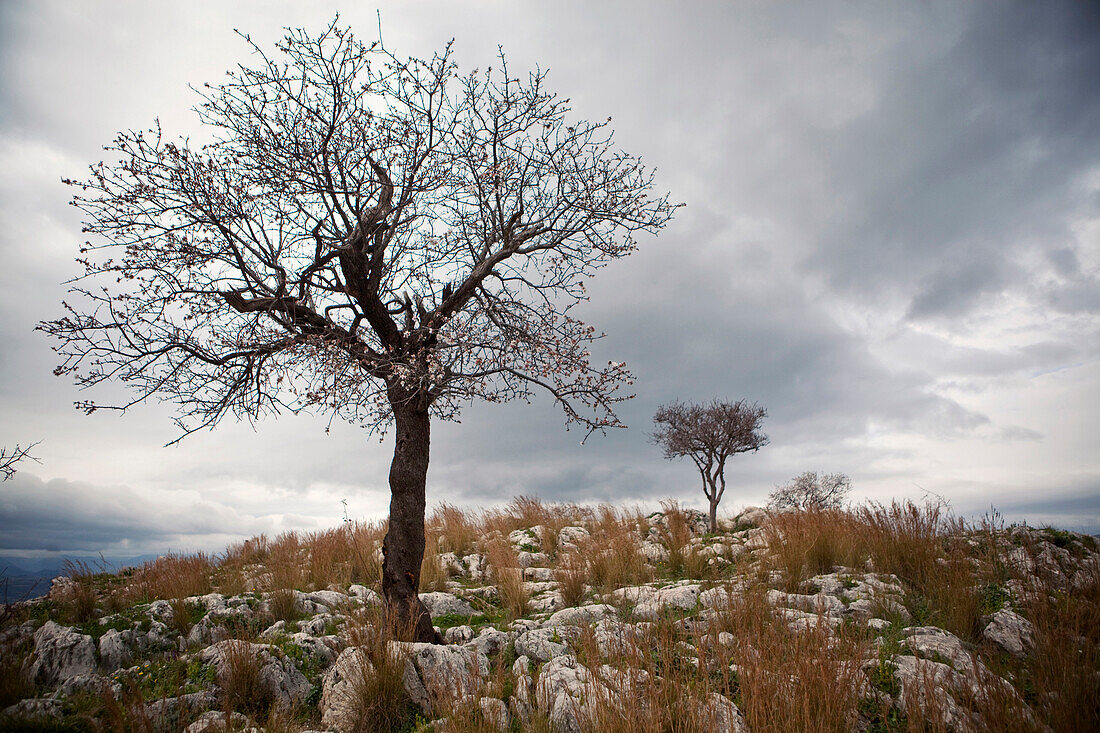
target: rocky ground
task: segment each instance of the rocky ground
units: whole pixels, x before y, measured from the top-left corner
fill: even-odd
[[[1100,720],[1100,557],[1095,538],[1054,530],[965,524],[943,517],[939,508],[907,505],[850,511],[776,514],[747,509],[710,534],[702,515],[673,506],[650,516],[578,507],[546,507],[523,499],[509,511],[472,518],[445,506],[433,519],[422,596],[447,644],[418,644],[384,638],[379,595],[364,579],[376,576],[378,527],[353,525],[307,537],[257,538],[216,559],[171,557],[118,575],[98,574],[85,567],[56,580],[48,597],[5,608],[0,639],[4,730],[306,731],[443,730],[465,731],[1089,730]],[[189,582],[208,592],[182,595]]]

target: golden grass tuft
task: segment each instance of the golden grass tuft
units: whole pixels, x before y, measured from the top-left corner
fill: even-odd
[[[500,598],[501,605],[512,620],[526,615],[530,596],[523,579],[522,569],[519,565],[517,553],[506,538],[497,536],[486,543],[485,556],[491,568]]]
[[[270,691],[264,686],[261,675],[262,663],[249,641],[228,640],[225,644],[225,654],[224,663],[218,676],[218,684],[221,690],[223,706],[228,710],[237,711],[256,718],[266,716],[273,707],[274,701]]]
[[[857,721],[863,675],[860,668],[864,659],[870,655],[870,646],[864,634],[857,629],[843,626],[830,630],[822,618],[806,629],[795,631],[766,602],[764,585],[755,585],[741,592],[732,592],[712,622],[713,648],[718,648],[717,635],[723,631],[732,634],[731,660],[736,666],[736,683],[742,711],[751,730],[803,731],[827,733],[853,730]]]

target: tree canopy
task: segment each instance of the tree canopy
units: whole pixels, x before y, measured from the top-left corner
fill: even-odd
[[[768,444],[769,438],[760,430],[763,419],[767,414],[766,408],[742,399],[732,403],[712,399],[709,403],[698,404],[675,402],[660,406],[654,416],[655,430],[651,439],[662,449],[665,459],[689,457],[700,472],[704,491],[709,503],[709,518],[711,531],[717,531],[716,509],[724,494],[726,486],[724,471],[726,462],[731,455],[756,451]]]
[[[82,249],[85,271],[67,304],[68,316],[42,325],[61,340],[59,374],[74,374],[81,387],[118,379],[134,391],[133,403],[154,395],[175,402],[183,433],[212,425],[228,413],[251,420],[279,410],[323,409],[372,428],[388,423],[394,398],[425,401],[437,417],[453,418],[468,399],[509,400],[545,387],[563,407],[567,418],[594,430],[620,425],[613,408],[632,378],[622,363],[591,364],[588,346],[600,334],[569,314],[595,270],[634,249],[633,232],[664,227],[675,209],[666,196],[651,197],[652,175],[637,158],[615,149],[607,122],[568,121],[569,103],[545,89],[546,71],[536,70],[523,79],[511,76],[502,53],[498,68],[459,75],[450,44],[429,60],[401,59],[376,44],[365,44],[334,23],[318,36],[291,29],[271,56],[245,36],[259,64],[230,71],[226,83],[201,88],[197,112],[214,139],[196,148],[186,139],[168,141],[158,125],[145,132],[122,132],[106,150],[118,160],[93,166],[88,180],[70,181],[92,238]],[[88,410],[106,407],[88,399],[79,405]]]
[[[613,408],[628,396],[631,375],[622,362],[593,363],[589,346],[602,335],[570,313],[585,296],[585,282],[603,265],[634,250],[634,232],[661,230],[676,211],[666,196],[651,196],[653,177],[640,160],[614,147],[609,123],[570,119],[569,103],[546,89],[546,72],[537,69],[523,78],[511,75],[502,52],[497,67],[460,75],[449,44],[429,60],[401,59],[378,44],[364,44],[334,22],[319,35],[290,29],[271,55],[244,35],[258,63],[228,71],[225,83],[199,89],[198,115],[212,139],[202,145],[166,138],[160,127],[120,133],[86,181],[69,180],[91,238],[80,251],[85,270],[71,291],[67,315],[39,326],[60,340],[58,375],[72,375],[83,388],[118,380],[134,392],[119,410],[155,396],[174,403],[182,437],[231,415],[251,421],[278,411],[321,410],[375,430],[396,423],[389,524],[383,547],[382,590],[399,626],[421,641],[434,639],[430,616],[417,595],[424,544],[424,517],[431,417],[453,420],[467,401],[527,398],[536,388],[548,391],[572,421],[591,431],[621,426]],[[90,412],[103,406],[87,399],[76,404]]]

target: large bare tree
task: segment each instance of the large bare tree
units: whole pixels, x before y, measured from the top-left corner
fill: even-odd
[[[767,414],[766,408],[743,400],[732,403],[724,402],[715,399],[708,403],[696,404],[675,402],[660,406],[654,416],[656,429],[652,435],[653,442],[662,448],[665,459],[689,457],[700,472],[704,493],[709,503],[709,531],[717,531],[716,511],[727,487],[724,472],[726,462],[730,456],[747,452],[754,452],[767,445],[770,439],[760,430],[763,419]]]
[[[117,160],[92,166],[90,179],[70,182],[92,238],[81,251],[86,272],[74,286],[65,317],[40,325],[61,341],[58,374],[73,375],[82,388],[117,379],[135,392],[123,409],[154,396],[175,402],[182,437],[230,415],[251,420],[279,411],[324,410],[373,429],[395,428],[389,529],[383,544],[383,595],[400,624],[414,624],[416,639],[433,638],[430,616],[417,596],[424,545],[424,518],[431,418],[453,419],[467,401],[525,399],[538,387],[552,395],[569,420],[589,431],[621,426],[613,410],[632,378],[622,363],[591,364],[589,346],[601,334],[569,314],[595,270],[634,249],[633,232],[661,230],[677,208],[663,195],[652,195],[652,175],[637,158],[615,148],[607,122],[570,120],[568,101],[546,90],[544,70],[511,77],[502,53],[495,69],[459,75],[449,45],[429,60],[400,58],[377,44],[365,45],[335,21],[318,36],[293,28],[269,53],[245,36],[257,63],[230,71],[224,84],[203,87],[196,110],[211,138],[203,145],[165,139],[158,124],[146,132],[122,132],[106,150]],[[89,411],[105,407],[85,400],[76,405]]]

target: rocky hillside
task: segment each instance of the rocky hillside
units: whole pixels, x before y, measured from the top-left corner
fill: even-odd
[[[752,508],[722,522],[719,533],[707,533],[703,516],[670,503],[651,516],[604,507],[550,506],[522,497],[505,510],[474,515],[443,505],[432,516],[421,586],[445,646],[387,639],[377,590],[382,526],[352,523],[324,533],[249,539],[217,558],[170,556],[112,575],[82,565],[55,581],[48,597],[4,608],[0,630],[0,729],[17,731],[429,731],[1063,731],[1100,729],[1100,557],[1095,538],[1054,530],[956,521],[936,506],[870,506],[841,511],[769,513]]]

